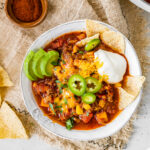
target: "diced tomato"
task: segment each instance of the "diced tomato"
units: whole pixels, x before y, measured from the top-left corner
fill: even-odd
[[[84,113],[84,114],[79,116],[81,120],[85,123],[88,123],[92,118],[93,117],[93,113]]]
[[[61,37],[60,39],[51,43],[51,47],[52,49],[56,49],[60,47],[62,47],[63,43],[63,39]]]

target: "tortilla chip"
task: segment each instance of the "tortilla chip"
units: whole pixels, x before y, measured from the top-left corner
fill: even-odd
[[[13,84],[9,77],[7,72],[0,66],[0,87],[8,87],[13,86]]]
[[[103,33],[106,31],[110,31],[108,30],[110,29],[105,26],[101,24],[100,24],[97,22],[90,20],[86,20],[86,31],[87,37],[93,36],[94,35],[98,33],[102,34]]]
[[[0,108],[2,103],[1,95],[0,93]]]
[[[94,39],[99,39],[99,34],[100,33],[96,34],[95,35],[84,39],[76,43],[77,46],[79,47],[83,47],[84,46],[89,42]]]
[[[0,110],[0,139],[9,138],[23,138],[27,139],[28,137],[28,136],[23,125],[16,114],[10,107],[6,102],[3,102],[1,107]]]
[[[124,54],[125,50],[125,44],[124,37],[119,33],[112,31],[107,31],[103,33],[102,33],[100,37],[101,37],[101,39],[103,42],[104,43],[115,51],[120,53]]]
[[[120,87],[116,88],[118,89],[119,95],[119,110],[121,110],[125,109],[128,105],[134,101],[135,97],[132,95],[131,95],[124,90],[124,89]]]
[[[126,76],[123,84],[123,89],[125,90],[130,94],[136,97],[139,93],[145,80],[145,77],[143,76]]]

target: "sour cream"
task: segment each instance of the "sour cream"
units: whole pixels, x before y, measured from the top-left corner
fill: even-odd
[[[97,64],[98,73],[102,76],[106,76],[108,77],[107,82],[112,84],[120,82],[123,78],[124,75],[126,71],[127,65],[127,63],[124,57],[118,54],[110,52],[100,49],[101,50],[99,50],[94,53],[95,61],[102,65],[98,65]]]

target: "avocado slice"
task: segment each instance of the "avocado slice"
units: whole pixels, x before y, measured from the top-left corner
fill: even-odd
[[[40,47],[39,51],[36,52],[33,58],[32,65],[32,69],[35,75],[39,78],[43,79],[44,77],[42,74],[42,73],[40,69],[40,64],[42,57],[47,53],[42,49]]]
[[[45,56],[43,56],[40,62],[40,68],[42,75],[49,76],[53,75],[52,74],[52,70],[53,66],[51,63],[57,63],[59,57],[59,53],[56,51],[52,50],[52,51],[47,52]]]
[[[46,76],[52,76],[53,71],[52,71],[54,67],[50,62],[51,61],[49,61],[46,66]]]
[[[24,72],[26,76],[27,76],[29,80],[33,80],[31,81],[37,80],[37,78],[35,74],[33,72],[31,65],[33,57],[35,54],[35,52],[31,51],[30,51],[28,55],[26,57],[24,63]]]

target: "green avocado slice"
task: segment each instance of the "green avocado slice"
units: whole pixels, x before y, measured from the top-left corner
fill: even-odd
[[[24,63],[24,72],[26,76],[27,76],[29,80],[33,80],[31,81],[37,80],[37,78],[35,74],[33,72],[31,65],[33,57],[35,54],[35,52],[31,51],[30,51],[28,55],[26,57]]]
[[[57,63],[59,57],[59,53],[56,51],[53,50],[48,52],[44,55],[46,56],[43,56],[40,62],[40,68],[42,75],[49,76],[53,75],[52,74],[52,70],[53,66],[51,63]]]
[[[42,73],[40,69],[40,64],[42,57],[47,53],[42,49],[40,47],[39,51],[36,52],[33,58],[32,65],[32,69],[35,75],[39,78],[43,79],[44,77],[42,74]]]

